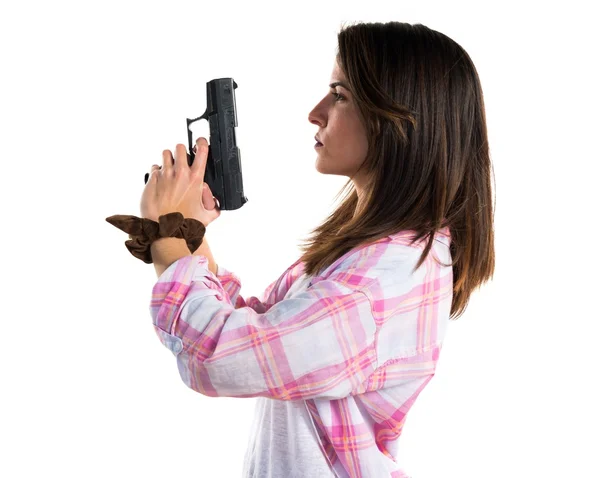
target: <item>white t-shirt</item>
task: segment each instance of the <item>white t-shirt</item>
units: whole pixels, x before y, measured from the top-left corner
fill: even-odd
[[[337,476],[331,469],[327,459],[321,450],[318,441],[317,434],[303,400],[297,401],[285,401],[259,397],[256,404],[255,415],[244,463],[243,478],[333,478]]]
[[[287,401],[258,397],[255,409],[255,415],[244,463],[243,478],[333,478],[337,476],[332,470],[325,455],[321,451],[318,441],[318,436],[304,401]],[[285,297],[288,298],[295,293],[306,289],[311,278],[304,274],[292,284]]]

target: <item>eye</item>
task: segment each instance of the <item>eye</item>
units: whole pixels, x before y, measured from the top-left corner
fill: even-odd
[[[343,100],[344,98],[343,96],[335,92],[330,93],[336,98],[335,100],[336,102],[339,101]]]

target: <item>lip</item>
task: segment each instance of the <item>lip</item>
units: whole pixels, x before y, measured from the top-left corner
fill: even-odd
[[[314,145],[314,148],[319,148],[323,147],[323,144],[317,143]]]
[[[315,138],[315,141],[321,145],[323,145],[323,143],[319,140],[318,136],[315,135],[314,140]]]

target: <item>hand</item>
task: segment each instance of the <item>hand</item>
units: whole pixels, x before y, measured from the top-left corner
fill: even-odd
[[[208,154],[208,141],[204,138],[199,138],[196,142],[197,153],[191,167],[188,164],[186,147],[182,144],[176,144],[174,159],[170,150],[163,150],[163,164],[161,169],[157,164],[153,165],[148,180],[142,194],[140,206],[141,217],[151,219],[157,222],[159,216],[172,212],[181,212],[185,218],[193,218],[198,220],[206,226],[221,215],[208,184],[203,182]]]

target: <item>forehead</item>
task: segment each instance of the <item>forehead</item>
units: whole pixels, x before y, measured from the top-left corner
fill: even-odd
[[[334,62],[334,63],[331,75],[331,80],[334,81],[346,79],[343,73],[338,64],[337,59]]]
[[[331,76],[329,87],[332,88],[339,86],[345,89],[351,95],[351,90],[347,80],[341,69],[337,63],[337,59],[334,65]]]

